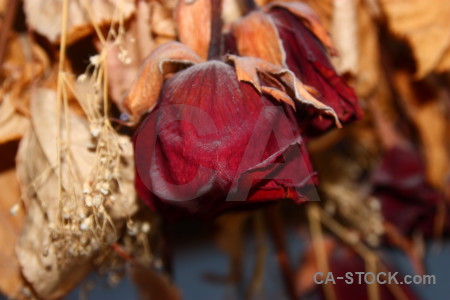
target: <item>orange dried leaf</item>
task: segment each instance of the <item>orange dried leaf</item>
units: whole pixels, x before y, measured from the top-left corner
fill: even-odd
[[[401,93],[404,106],[408,115],[416,127],[423,146],[424,154],[426,161],[426,173],[428,181],[434,186],[443,190],[447,184],[445,178],[450,172],[450,161],[448,143],[449,134],[448,129],[448,119],[443,111],[446,99],[443,93],[428,96],[429,98],[424,101],[423,96],[414,89],[418,85],[412,79],[410,74],[403,72],[399,72],[395,74],[394,81],[399,92]]]
[[[276,28],[271,18],[261,11],[254,11],[237,22],[232,28],[232,32],[236,40],[237,47],[239,55],[246,56],[257,57],[274,64],[281,66],[285,66],[285,54]]]
[[[238,80],[252,84],[259,93],[265,92],[271,95],[276,95],[276,99],[290,104],[291,105],[295,106],[293,101],[289,101],[286,97],[289,97],[301,103],[312,106],[322,112],[332,116],[335,120],[337,127],[342,127],[338,118],[334,110],[318,100],[309,92],[310,88],[304,85],[301,81],[296,78],[295,74],[291,71],[258,58],[248,57],[241,57],[233,55],[227,55],[226,60],[234,62]],[[263,89],[259,79],[258,73],[266,74],[276,79],[279,84],[285,87],[288,91],[288,93],[281,91],[275,93],[271,88],[271,87]],[[275,90],[280,86],[274,86]]]
[[[272,88],[271,87],[263,86],[262,89],[263,92],[270,95],[274,98],[281,102],[284,102],[289,105],[295,110],[296,110],[294,101],[284,92],[278,89]]]
[[[252,84],[260,94],[262,90],[255,65],[258,62],[265,62],[255,58],[244,59],[243,57],[238,57],[230,54],[227,58],[235,64],[236,73],[239,81],[246,82]]]
[[[179,40],[186,45],[196,53],[203,59],[207,58],[211,32],[211,0],[194,0],[192,1],[180,0],[176,9],[175,16],[178,32]]]
[[[124,101],[122,105],[131,115],[132,122],[136,120],[144,113],[150,111],[156,106],[160,91],[164,80],[164,76],[167,72],[166,65],[171,66],[179,64],[186,65],[190,65],[201,62],[201,58],[183,44],[176,42],[169,42],[159,47],[153,51],[144,64],[140,74],[133,84],[127,97]]]
[[[14,160],[17,148],[17,143],[9,143],[0,146],[0,155],[2,159],[0,162],[0,185],[2,188],[2,192],[0,195],[0,240],[4,241],[3,245],[0,250],[0,291],[9,297],[16,298],[20,292],[20,289],[25,285],[21,275],[20,268],[16,255],[15,250],[16,243],[22,228],[24,220],[24,211],[20,203],[20,195],[19,184],[16,177],[16,171],[14,167]]]
[[[412,49],[417,65],[417,70],[416,74],[417,78],[422,78],[432,71],[446,71],[450,70],[450,64],[447,57],[450,56],[450,1],[444,0],[436,0],[432,2],[425,0],[415,0],[411,1],[395,0],[380,0],[381,7],[387,18],[390,29],[401,38],[405,38],[409,43]]]

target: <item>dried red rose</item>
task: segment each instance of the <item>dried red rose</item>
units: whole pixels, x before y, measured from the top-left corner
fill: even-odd
[[[336,248],[330,258],[330,268],[329,272],[333,275],[335,282],[333,285],[331,280],[328,284],[332,285],[335,295],[335,300],[366,300],[371,299],[369,292],[369,287],[365,280],[365,275],[361,276],[361,283],[359,283],[359,277],[358,272],[367,273],[367,265],[364,260],[348,247],[341,246]],[[399,299],[398,295],[402,295],[401,299],[416,300],[420,298],[406,285],[396,284],[392,278],[390,284],[396,287],[390,289],[389,284],[378,284],[378,290],[380,299],[387,300],[392,300]],[[380,276],[378,280],[389,282],[389,273],[394,274],[398,271],[389,267],[385,270],[380,270],[377,272],[385,272],[387,276]],[[395,278],[400,283],[404,277],[399,271]],[[321,297],[318,299],[327,299],[321,288]],[[367,280],[370,282],[375,279],[373,276],[367,276]],[[352,274],[353,281],[350,280],[347,274]],[[340,280],[341,277],[346,280]]]
[[[290,197],[295,201],[303,201],[303,196],[295,189],[312,182],[311,167],[299,133],[295,129],[291,108],[278,106],[281,110],[276,109],[277,101],[265,96],[260,96],[250,84],[238,81],[234,69],[225,63],[217,61],[212,61],[195,65],[175,74],[164,85],[157,109],[148,116],[141,126],[136,136],[136,162],[138,170],[138,192],[143,200],[164,215],[174,218],[188,214],[203,217],[211,217],[227,209],[248,204],[241,201],[226,201],[234,180],[238,180],[242,189],[251,188],[248,194],[247,202],[271,201]],[[282,179],[262,179],[272,173],[277,173]],[[275,110],[264,111],[265,108],[275,108]]]
[[[321,25],[316,15],[306,4],[298,2],[274,2],[260,10],[255,10],[237,22],[233,27],[231,33],[227,35],[225,48],[231,53],[247,56],[258,57],[279,65],[288,67],[305,85],[310,86],[312,92],[317,99],[335,110],[341,122],[346,123],[362,118],[362,112],[358,104],[358,100],[354,92],[336,72],[327,55],[327,49],[334,53],[330,39]],[[303,127],[302,134],[306,136],[315,136],[333,127],[333,119],[318,118],[316,113],[303,106],[298,109],[298,117],[304,121],[305,117],[309,122],[302,122]]]
[[[396,227],[399,232],[406,236],[410,236],[414,232],[418,231],[426,236],[431,237],[435,233],[436,219],[438,217],[439,209],[448,209],[443,196],[426,182],[425,173],[425,167],[423,159],[418,151],[412,147],[401,147],[397,146],[390,149],[385,153],[379,167],[375,171],[373,175],[374,195],[380,199],[383,215],[385,219]],[[447,218],[443,229],[448,233],[450,229],[450,222]]]
[[[143,121],[135,137],[135,155],[138,193],[145,202],[169,219],[191,215],[207,218],[233,208],[250,207],[254,204],[288,198],[298,202],[305,201],[298,188],[315,182],[307,153],[302,142],[294,112],[295,102],[301,102],[337,119],[333,110],[314,98],[295,77],[292,72],[256,58],[246,58],[231,56],[225,58],[227,63],[217,60],[196,64],[200,59],[179,43],[172,43],[154,51],[124,105],[136,119],[144,111],[154,109]],[[159,90],[150,89],[144,84],[150,79],[162,87],[158,98]],[[162,86],[163,79],[168,72],[171,76]],[[171,53],[168,58],[163,53]]]

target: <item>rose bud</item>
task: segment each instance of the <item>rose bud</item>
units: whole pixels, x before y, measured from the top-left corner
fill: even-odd
[[[143,201],[169,219],[187,216],[210,218],[230,209],[252,207],[259,204],[286,198],[300,203],[305,200],[299,189],[314,182],[315,178],[294,117],[294,102],[301,102],[321,112],[337,117],[331,108],[314,99],[290,71],[255,58],[227,57],[225,62],[217,60],[199,63],[201,59],[183,45],[174,42],[157,49],[149,58],[124,105],[135,119],[146,111],[151,111],[142,122],[135,136],[135,160],[137,172],[137,190]],[[145,84],[151,81],[156,82],[151,88]]]
[[[344,79],[337,74],[327,55],[327,48],[331,54],[335,54],[330,38],[320,23],[318,17],[306,4],[298,2],[273,2],[261,9],[252,11],[233,25],[230,33],[225,38],[225,48],[231,53],[236,53],[243,56],[257,57],[291,70],[308,87],[310,92],[319,100],[334,109],[342,123],[347,123],[361,118],[362,112],[358,104],[358,100],[352,88],[348,86]],[[316,112],[303,108],[298,110],[298,117],[302,119],[309,118],[309,122],[302,122],[303,128],[302,133],[307,136],[313,136],[331,128],[334,120],[318,118]]]

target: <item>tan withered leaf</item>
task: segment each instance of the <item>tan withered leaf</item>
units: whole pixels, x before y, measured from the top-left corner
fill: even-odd
[[[358,60],[359,56],[358,49],[358,14],[356,1],[352,0],[333,1],[333,12],[331,32],[333,39],[334,45],[340,54],[339,58],[334,65],[339,73],[347,73],[356,74],[358,70]]]
[[[195,0],[191,1],[187,0],[180,0],[176,9],[175,17],[178,31],[179,40],[190,48],[202,58],[205,59],[207,58],[211,32],[210,33],[211,13],[211,0]]]
[[[20,139],[23,135],[27,128],[29,124],[28,119],[23,115],[17,112],[15,108],[12,104],[10,95],[5,95],[2,102],[0,104],[0,144],[13,140]]]
[[[18,155],[18,173],[23,195],[27,209],[27,215],[23,231],[19,240],[17,248],[17,254],[25,277],[31,284],[39,296],[46,299],[55,299],[63,296],[83,278],[91,268],[88,257],[83,258],[79,257],[69,258],[62,264],[58,260],[56,247],[52,243],[52,235],[51,228],[58,218],[58,180],[56,174],[56,127],[55,94],[50,91],[40,91],[38,94],[40,102],[36,105],[32,104],[33,128],[22,139]],[[78,151],[83,152],[83,136],[86,131],[82,122],[72,120],[73,129],[81,130],[81,139],[74,138],[76,143],[81,143]],[[94,158],[92,154],[87,153],[87,157],[79,156],[82,160],[81,169],[84,174],[88,173],[90,168],[89,164]],[[67,188],[69,183],[66,175],[64,182]],[[64,174],[68,173],[66,165]]]
[[[57,201],[55,193],[58,182],[50,167],[40,146],[35,133],[29,131],[22,139],[18,156],[19,160],[18,170],[22,193],[30,195],[26,199],[27,215],[23,231],[19,239],[16,252],[24,276],[39,296],[46,299],[55,299],[65,295],[91,270],[90,260],[78,258],[62,266],[58,263],[56,251],[51,239],[50,220],[55,220]],[[24,161],[29,157],[33,157],[33,165],[25,165]],[[30,198],[35,189],[39,192],[36,198]],[[46,217],[47,212],[52,214]],[[45,212],[41,206],[45,206]]]
[[[222,0],[222,17],[224,24],[230,24],[234,22],[240,18],[243,14],[243,10],[242,4],[240,1],[236,0]]]
[[[150,4],[145,1],[138,1],[136,13],[135,17],[130,20],[128,28],[124,34],[118,39],[114,41],[108,41],[103,45],[100,41],[95,44],[100,53],[104,48],[107,51],[106,66],[108,70],[108,79],[109,95],[114,102],[119,105],[122,100],[126,95],[130,86],[137,75],[141,64],[145,58],[155,47],[155,43],[151,33],[152,29],[150,24],[151,12]]]
[[[149,267],[144,266],[140,264],[133,263],[128,266],[128,270],[131,278],[133,282],[139,291],[139,295],[141,300],[151,300],[155,299],[162,300],[180,300],[182,299],[180,291],[171,283],[169,278],[163,274],[156,273],[156,271]]]
[[[304,23],[328,49],[332,55],[336,54],[336,51],[333,45],[330,37],[326,30],[323,26],[318,16],[309,6],[304,3],[295,1],[291,2],[276,2],[272,2],[263,8],[267,11],[271,9],[276,7],[283,8],[289,11],[293,14],[302,19]]]
[[[243,56],[257,57],[274,64],[281,66],[285,66],[285,54],[276,28],[271,18],[261,11],[254,11],[241,19],[233,25],[232,32],[236,40],[238,53]]]
[[[179,42],[170,42],[160,46],[153,51],[147,59],[143,66],[139,76],[134,82],[127,97],[125,99],[122,105],[131,114],[131,121],[137,121],[142,114],[151,110],[156,106],[158,97],[164,81],[164,75],[171,72],[170,67],[177,65],[184,65],[188,66],[203,61],[200,57],[187,47]]]
[[[358,70],[355,85],[356,91],[359,97],[364,98],[368,97],[374,90],[380,87],[381,65],[380,61],[378,32],[379,28],[376,20],[372,17],[370,8],[367,4],[367,1],[360,1],[357,9],[358,25],[358,33],[357,31],[358,39]],[[345,52],[341,51],[339,55],[346,56]]]
[[[151,12],[150,19],[149,19],[152,32],[156,39],[160,38],[164,38],[170,40],[175,40],[177,34],[176,29],[176,25],[173,16],[174,12],[174,8],[170,7],[166,5],[169,1],[163,1],[162,3],[158,1],[150,1],[148,4],[150,8]],[[145,0],[140,1],[145,2]]]
[[[249,57],[241,57],[233,55],[227,55],[226,59],[234,63],[238,80],[252,84],[259,93],[267,93],[274,97],[278,100],[286,103],[290,105],[295,109],[294,100],[304,104],[309,105],[328,115],[332,116],[335,120],[337,127],[342,127],[338,118],[334,110],[330,107],[315,99],[302,82],[296,78],[295,74],[291,71],[257,58]],[[285,90],[280,90],[279,85],[272,87],[262,86],[260,80],[259,73],[266,74],[270,77],[277,80],[278,83],[283,86]],[[277,89],[276,93],[273,88]]]
[[[450,172],[450,158],[448,154],[448,140],[449,136],[448,127],[448,119],[444,113],[445,101],[447,101],[442,91],[438,92],[437,95],[431,95],[424,101],[423,96],[414,89],[417,85],[412,79],[410,74],[403,72],[397,72],[394,77],[394,82],[398,90],[403,97],[401,97],[406,112],[416,127],[422,143],[426,162],[426,173],[428,181],[434,186],[444,190],[447,184],[446,177]]]
[[[123,20],[129,18],[135,11],[135,1],[131,0],[93,0],[89,1],[85,0],[68,1],[68,21],[67,36],[69,44],[74,42],[94,31],[93,22],[98,26],[109,24],[113,20],[117,21],[121,19]],[[58,43],[60,39],[62,16],[63,0],[26,0],[24,4],[24,9],[29,26],[47,38],[54,43]]]
[[[20,139],[24,133],[28,125],[29,105],[29,91],[33,82],[41,77],[44,73],[46,68],[49,67],[49,61],[45,51],[41,48],[28,36],[24,34],[11,34],[8,40],[5,56],[5,60],[1,72],[4,79],[1,83],[0,92],[0,144],[11,140]]]
[[[23,280],[21,276],[20,267],[15,252],[16,243],[23,225],[24,217],[24,211],[21,206],[19,184],[17,180],[14,160],[18,143],[8,143],[0,146],[0,155],[2,159],[0,162],[0,185],[2,188],[2,193],[0,193],[0,240],[4,242],[0,250],[0,291],[9,297],[15,299],[19,293],[21,288],[24,284]]]
[[[446,72],[450,70],[450,51],[447,51],[446,54],[445,53],[437,66],[435,70],[437,72]]]
[[[450,17],[450,1],[444,0],[436,0],[432,2],[425,0],[414,0],[410,1],[394,0],[380,0],[381,8],[386,15],[390,29],[398,36],[407,40],[411,46],[417,65],[417,70],[416,74],[417,78],[422,78],[432,71],[445,71],[450,69]]]
[[[134,203],[133,168],[130,140],[120,140],[121,147],[115,135],[108,135],[109,150],[114,153],[112,161],[107,154],[103,154],[104,160],[99,159],[96,152],[103,153],[100,147],[101,139],[95,151],[89,150],[92,139],[92,131],[86,119],[80,117],[70,111],[63,115],[68,115],[69,130],[63,127],[61,138],[63,139],[61,153],[57,150],[58,132],[57,128],[58,120],[56,109],[56,94],[53,90],[36,89],[32,95],[31,104],[32,125],[21,142],[17,159],[17,170],[22,194],[27,211],[25,224],[16,249],[23,274],[38,295],[44,299],[55,299],[64,296],[93,268],[91,262],[96,253],[117,239],[117,234],[124,219],[134,213],[137,207]],[[61,154],[61,180],[58,179],[58,152]],[[106,127],[95,133],[100,138],[108,132]],[[101,184],[96,184],[97,176],[101,177]],[[126,178],[123,172],[129,172],[130,178]],[[68,131],[70,139],[66,140]],[[122,152],[117,151],[120,146]]]
[[[379,88],[380,82],[381,65],[379,57],[378,24],[373,15],[374,8],[370,8],[369,1],[359,1],[346,0],[342,1],[333,1],[333,9],[330,18],[330,30],[333,42],[337,50],[339,55],[332,58],[333,64],[340,73],[346,73],[353,75],[350,80],[359,97],[364,99],[370,97],[376,88]]]

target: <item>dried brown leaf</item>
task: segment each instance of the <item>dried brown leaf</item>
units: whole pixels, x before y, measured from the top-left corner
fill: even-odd
[[[450,70],[450,51],[447,51],[446,54],[444,54],[437,66],[435,71],[438,72],[448,72],[446,71]]]
[[[416,74],[417,78],[422,78],[432,71],[448,71],[450,66],[447,58],[450,54],[450,17],[450,2],[446,0],[435,0],[431,5],[430,1],[424,0],[403,1],[401,0],[380,0],[381,7],[387,18],[390,29],[398,36],[407,40],[411,46],[417,65],[417,70]]]
[[[358,15],[357,4],[355,0],[342,0],[340,1],[333,1],[333,12],[331,33],[334,44],[339,54],[339,59],[335,61],[335,66],[338,72],[342,74],[347,72],[349,73],[356,74],[358,70],[358,61],[359,55],[358,50]]]
[[[104,44],[96,43],[96,46],[99,50],[106,49],[107,53],[106,66],[108,70],[108,85],[111,99],[119,105],[126,95],[133,81],[137,76],[141,65],[145,58],[156,47],[155,42],[152,36],[151,17],[151,3],[141,0],[137,4],[136,16],[131,20],[127,30],[119,40],[113,41],[108,41]]]
[[[284,102],[289,105],[295,110],[296,110],[294,101],[284,92],[278,89],[273,88],[265,86],[262,87],[262,92],[270,95],[274,98],[281,102]]]
[[[177,64],[190,65],[201,62],[203,60],[186,46],[177,42],[169,42],[155,49],[147,59],[143,66],[139,76],[134,82],[128,95],[122,105],[131,115],[132,121],[136,121],[144,113],[150,111],[155,107],[164,79],[164,75],[167,71],[166,66],[169,67]]]
[[[211,13],[211,2],[208,0],[196,0],[192,1],[180,0],[177,7],[175,16],[178,30],[179,40],[186,45],[196,53],[203,59],[207,58],[209,44],[211,32],[210,33]]]
[[[399,72],[394,76],[395,80],[396,86],[401,95],[402,102],[408,115],[411,119],[417,129],[423,146],[426,163],[427,180],[434,186],[443,190],[446,186],[445,178],[450,172],[450,161],[448,143],[447,143],[449,135],[447,127],[448,120],[444,112],[444,103],[446,100],[441,91],[437,91],[436,95],[428,95],[428,99],[424,101],[423,97],[413,88],[417,86],[411,77],[411,75],[404,72]]]
[[[55,299],[63,296],[69,291],[88,273],[91,268],[88,257],[68,257],[64,264],[58,261],[57,250],[52,241],[52,228],[58,219],[58,181],[55,170],[57,161],[56,142],[56,127],[55,94],[50,91],[40,91],[37,95],[39,100],[33,98],[32,102],[40,101],[32,106],[33,120],[33,129],[28,132],[21,142],[18,157],[18,172],[22,191],[27,209],[27,215],[24,227],[17,248],[17,254],[25,277],[30,283],[39,296],[48,299]],[[73,129],[81,130],[81,140],[74,136],[76,142],[81,143],[79,148],[83,153],[83,133],[86,132],[87,127],[83,130],[83,123],[72,120]],[[82,172],[88,173],[90,168],[89,164],[94,158],[93,154],[89,153],[86,161],[81,155],[82,165]],[[69,188],[68,176],[65,176],[64,185]],[[64,174],[68,174],[67,168]]]
[[[99,168],[97,153],[88,149],[92,139],[91,130],[87,121],[71,112],[67,113],[70,130],[70,142],[66,138],[66,127],[61,136],[64,140],[61,160],[58,160],[57,138],[58,139],[56,103],[56,94],[53,90],[35,89],[31,100],[32,126],[21,142],[17,162],[18,175],[22,193],[27,210],[25,225],[17,246],[17,254],[24,276],[39,296],[45,299],[55,299],[64,296],[87,274],[92,267],[91,261],[96,253],[105,247],[103,243],[114,242],[117,237],[116,233],[125,216],[131,215],[136,209],[134,198],[133,178],[124,179],[123,170],[133,175],[133,165],[130,153],[127,157],[120,153],[116,153],[116,161],[125,161],[116,167],[119,173],[113,173],[105,165],[104,170]],[[84,184],[93,182],[93,176],[98,174],[105,179],[107,169],[118,183],[118,190],[106,190],[104,204],[97,205],[98,210],[93,209],[87,202],[91,187]],[[110,137],[109,144],[111,151],[116,151],[114,137]],[[96,221],[91,224],[85,220],[92,220],[94,213],[102,228],[98,229]],[[128,139],[120,144],[128,144],[128,150],[123,151],[131,151],[131,143]],[[61,180],[58,179],[58,161],[61,163]],[[107,202],[114,194],[115,202]],[[105,215],[105,210],[109,213],[110,218]]]
[[[27,118],[18,112],[12,104],[10,95],[5,95],[2,102],[0,104],[0,144],[14,140],[20,139],[23,135],[29,125],[29,122]]]
[[[243,56],[257,57],[276,65],[283,66],[285,65],[285,54],[275,26],[271,18],[261,11],[254,11],[249,14],[235,23],[232,29],[232,32],[236,40],[238,53]]]
[[[381,71],[379,48],[380,48],[378,33],[379,27],[376,19],[377,15],[376,5],[373,9],[374,4],[369,1],[344,0],[346,1],[333,1],[333,13],[329,17],[330,29],[333,42],[338,52],[338,56],[332,57],[333,64],[340,73],[346,73],[351,75],[350,80],[357,93],[360,98],[365,99],[369,98],[379,86]]]
[[[16,171],[14,167],[14,159],[17,148],[17,143],[9,143],[0,146],[0,155],[2,159],[0,162],[0,185],[2,188],[2,192],[0,195],[0,240],[4,241],[3,245],[0,250],[0,291],[9,297],[16,298],[24,284],[21,274],[19,264],[15,252],[15,246],[23,225],[24,219],[24,211],[20,203],[20,195],[19,184],[16,177]]]
[[[381,67],[379,50],[380,46],[379,43],[378,23],[373,17],[368,6],[363,1],[359,1],[357,13],[358,21],[358,30],[357,34],[358,38],[358,64],[358,70],[355,82],[355,88],[357,93],[360,98],[367,98],[376,89],[380,86]],[[341,51],[340,55],[344,56],[347,54]]]
[[[44,50],[37,45],[30,37],[24,34],[11,34],[7,46],[5,60],[1,71],[4,78],[1,84],[0,93],[0,143],[15,139],[19,139],[23,134],[28,123],[29,109],[29,92],[33,82],[41,77],[49,66],[49,60]]]
[[[135,1],[131,0],[94,0],[90,1],[84,0],[70,0],[68,9],[69,13],[68,19],[67,38],[68,44],[72,43],[89,34],[94,31],[93,23],[99,26],[109,24],[113,21],[124,20],[130,17],[135,11]],[[60,38],[61,30],[63,0],[26,0],[24,4],[24,9],[29,26],[47,38],[54,43],[58,43]]]
[[[174,8],[165,5],[167,1],[163,1],[163,3],[156,1],[151,1],[149,4],[151,10],[151,14],[150,21],[153,34],[157,37],[159,36],[167,38],[171,40],[176,40],[176,28],[174,19],[173,14]]]

